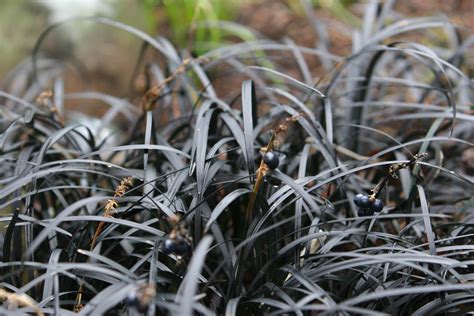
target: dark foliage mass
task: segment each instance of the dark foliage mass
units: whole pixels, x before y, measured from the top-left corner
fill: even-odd
[[[20,65],[2,82],[0,118],[0,195],[2,256],[0,286],[0,314],[28,313],[64,315],[137,314],[313,315],[466,313],[474,308],[474,244],[472,155],[474,134],[472,59],[473,36],[467,36],[443,18],[402,19],[391,9],[389,0],[378,11],[374,0],[367,8],[362,27],[354,38],[352,56],[342,57],[329,53],[328,44],[320,39],[317,49],[297,46],[291,41],[274,42],[264,38],[220,47],[198,57],[175,49],[166,39],[153,37],[121,23],[101,18],[88,19],[98,28],[107,26],[140,38],[144,43],[134,74],[122,74],[133,79],[144,73],[144,87],[114,96],[94,91],[65,93],[65,73],[71,62],[41,58],[42,43],[64,24],[49,27],[37,43],[31,60]],[[66,100],[90,101],[107,107],[99,119],[64,106]],[[306,59],[319,59],[321,66],[315,79]],[[369,204],[356,206],[353,199],[358,193],[367,197]],[[318,20],[312,24],[321,32]],[[84,23],[79,19],[66,24]],[[226,24],[227,31],[237,26]]]

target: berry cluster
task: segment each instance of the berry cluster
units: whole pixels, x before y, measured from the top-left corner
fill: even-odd
[[[354,203],[359,207],[358,214],[360,216],[368,216],[373,214],[373,213],[382,211],[382,210],[384,206],[383,202],[379,199],[361,194],[357,194],[354,198]]]

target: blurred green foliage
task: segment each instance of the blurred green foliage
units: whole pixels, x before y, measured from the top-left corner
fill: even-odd
[[[188,46],[190,41],[201,43],[220,43],[223,39],[222,31],[216,27],[201,27],[204,22],[211,24],[218,21],[228,21],[234,19],[239,7],[239,1],[201,0],[146,0],[144,5],[145,11],[145,18],[148,24],[151,28],[156,27],[157,23],[156,18],[157,17],[156,10],[162,9],[164,11],[172,32],[172,36],[175,43],[180,47],[184,47]]]
[[[314,9],[324,9],[329,10],[334,17],[347,23],[353,26],[360,26],[361,23],[359,18],[352,14],[347,8],[356,2],[356,0],[312,0],[310,1]],[[286,2],[291,9],[292,10],[297,13],[304,16],[305,15],[304,8],[302,4],[302,0],[286,0]]]
[[[197,53],[202,53],[208,49],[225,44],[225,35],[231,35],[236,36],[244,40],[252,40],[254,38],[252,33],[241,28],[233,27],[224,29],[215,26],[216,22],[221,21],[234,21],[243,4],[248,3],[259,3],[263,0],[251,0],[243,1],[231,0],[227,1],[221,0],[144,0],[144,14],[149,33],[156,33],[157,27],[162,21],[158,21],[158,11],[163,10],[161,16],[166,18],[165,22],[170,26],[172,39],[178,47],[186,47],[190,48],[191,43]],[[329,10],[335,17],[344,21],[354,26],[360,25],[360,19],[352,14],[347,8],[355,2],[355,0],[311,0],[311,3],[315,9],[322,8]],[[284,0],[290,9],[299,14],[304,15],[303,8],[300,0]]]
[[[0,54],[1,58],[0,67],[0,74],[1,76],[17,64],[30,53],[33,46],[40,33],[47,25],[47,11],[39,5],[37,5],[33,2],[12,0],[5,0],[1,2],[0,17]]]
[[[348,7],[357,1],[353,0],[313,0],[313,4],[315,5],[315,8],[325,8],[329,9],[334,16],[339,19],[354,26],[360,25],[360,20],[349,11]]]

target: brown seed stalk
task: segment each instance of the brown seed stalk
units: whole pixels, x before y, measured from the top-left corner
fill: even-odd
[[[174,71],[172,74],[167,77],[157,84],[152,86],[145,94],[142,99],[141,103],[142,109],[144,112],[153,110],[156,102],[157,101],[166,85],[176,78],[179,75],[185,72],[190,64],[193,62],[202,62],[206,59],[202,58],[198,58],[194,59],[190,58],[186,58]]]
[[[257,194],[263,182],[264,177],[269,170],[269,168],[262,159],[259,167],[256,172],[256,181],[253,188],[248,205],[247,206],[245,218],[247,223],[250,223],[253,211],[253,207],[256,199]],[[299,113],[299,114],[286,118],[284,123],[279,124],[278,126],[271,131],[271,137],[266,147],[262,147],[261,150],[262,156],[266,153],[270,151],[277,146],[278,142],[276,139],[277,136],[286,133],[290,123],[295,122],[302,117],[306,115],[303,113]]]
[[[116,199],[123,197],[129,187],[133,185],[133,177],[128,177],[122,179],[119,185],[116,187],[113,198],[108,200],[104,208],[104,213],[103,217],[107,218],[112,216],[115,212],[118,205]],[[73,311],[77,313],[81,310],[83,306],[81,303],[82,299],[83,286],[82,282],[79,286],[78,292],[76,298],[76,302]],[[90,250],[92,252],[96,244],[97,239],[103,229],[105,222],[99,222],[93,237],[91,241]]]
[[[422,154],[417,154],[412,157],[409,161],[402,163],[391,165],[389,168],[388,174],[371,190],[371,194],[368,196],[371,201],[373,201],[378,197],[379,193],[381,190],[387,183],[390,179],[396,179],[399,177],[395,174],[399,171],[403,169],[408,168],[416,164],[421,159],[428,155],[427,153],[420,153]]]

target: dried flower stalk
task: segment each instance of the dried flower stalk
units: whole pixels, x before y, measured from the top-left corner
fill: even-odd
[[[186,58],[175,70],[171,75],[167,77],[157,84],[152,86],[145,94],[141,102],[141,104],[143,111],[150,111],[154,108],[156,101],[157,101],[166,85],[173,80],[179,75],[185,72],[190,64],[193,62],[201,62],[205,60],[204,58],[198,58],[194,59],[190,58]]]
[[[266,147],[262,147],[261,150],[262,156],[267,152],[271,151],[274,147],[278,146],[276,138],[279,135],[285,134],[287,132],[289,124],[296,121],[305,115],[304,113],[299,113],[299,114],[286,118],[284,123],[279,124],[277,127],[272,130],[271,137]],[[246,216],[246,222],[249,223],[251,219],[253,208],[257,194],[263,181],[264,177],[269,170],[268,166],[265,164],[263,159],[262,159],[259,167],[256,172],[256,181],[254,185],[253,190],[250,197],[249,204],[247,205]]]
[[[133,185],[133,177],[128,177],[121,180],[120,184],[116,187],[113,198],[108,200],[104,208],[104,213],[103,217],[109,218],[115,213],[118,206],[116,199],[123,197],[129,187]],[[83,285],[82,282],[79,286],[78,293],[76,297],[76,303],[73,309],[73,311],[77,313],[80,312],[83,307],[81,303],[82,299]],[[103,229],[105,222],[99,222],[91,242],[90,251],[94,251],[93,250],[96,244],[97,239]]]

